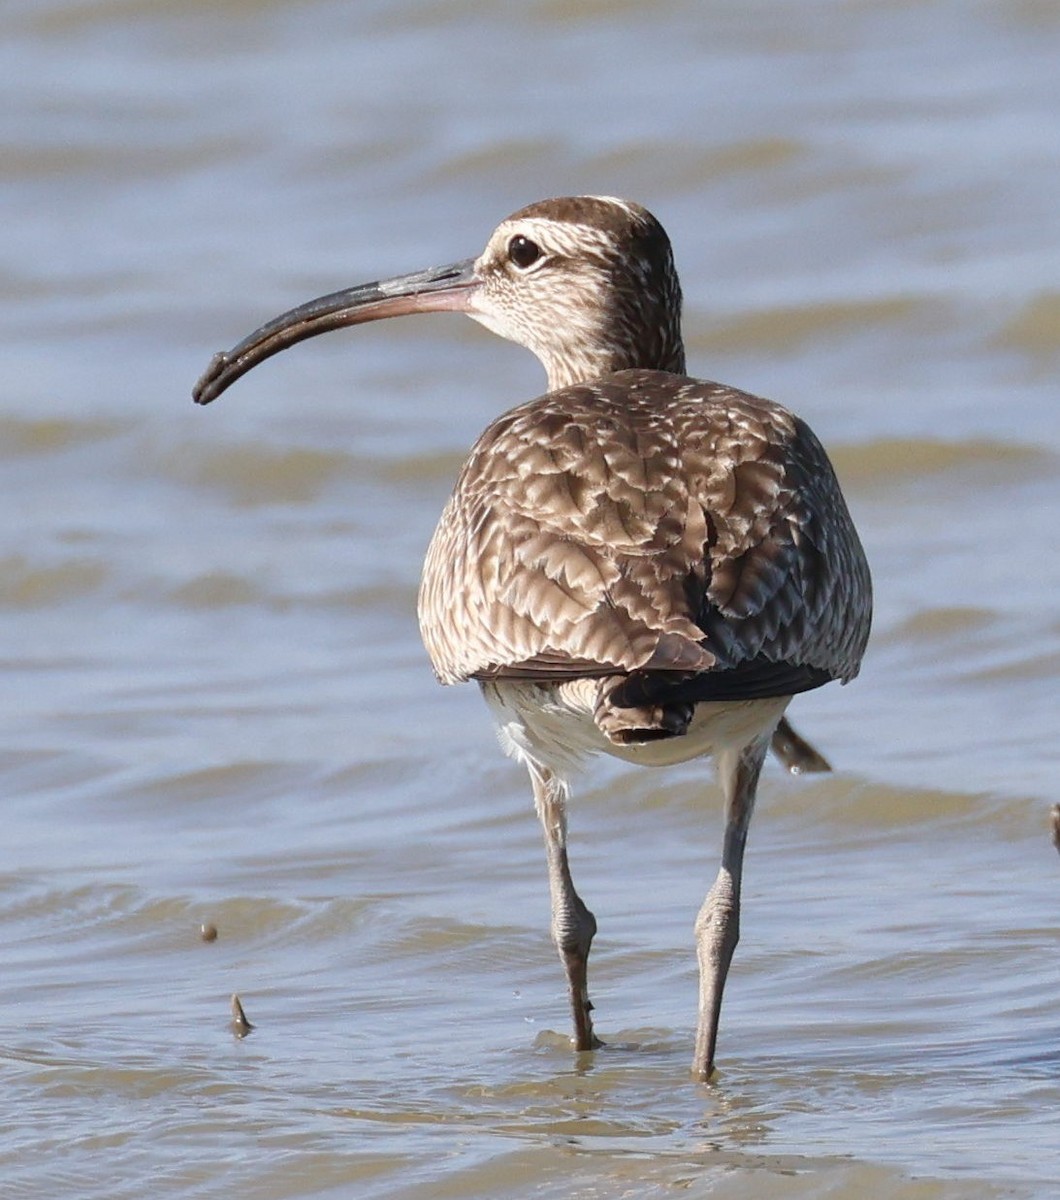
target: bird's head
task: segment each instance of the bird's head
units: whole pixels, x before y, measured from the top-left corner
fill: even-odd
[[[480,257],[335,292],[288,311],[258,329],[230,351],[216,355],[193,392],[197,403],[207,404],[258,363],[301,340],[340,327],[415,313],[445,311],[464,312],[497,334],[530,349],[545,365],[551,389],[592,379],[612,371],[636,367],[683,372],[684,358],[680,329],[681,295],[668,237],[660,224],[644,207],[616,198],[583,196],[545,200],[521,209],[498,225]]]

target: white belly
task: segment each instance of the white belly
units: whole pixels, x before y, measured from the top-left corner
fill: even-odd
[[[739,749],[758,738],[772,734],[791,697],[741,701],[699,702],[686,735],[625,746],[609,741],[592,719],[597,681],[579,680],[551,685],[511,681],[494,681],[480,685],[497,724],[504,752],[530,766],[538,763],[565,777],[582,766],[589,755],[602,753],[644,766],[669,766],[703,756],[714,756]]]

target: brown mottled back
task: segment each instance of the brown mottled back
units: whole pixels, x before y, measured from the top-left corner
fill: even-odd
[[[868,633],[868,577],[861,549],[827,457],[809,429],[779,405],[718,385],[652,371],[623,371],[595,382],[562,389],[517,408],[494,422],[474,446],[428,552],[420,598],[422,632],[438,677],[448,683],[469,678],[521,678],[545,681],[590,674],[731,672],[755,660],[774,666],[777,690],[757,694],[791,694],[792,667],[814,667],[824,679],[854,676]]]

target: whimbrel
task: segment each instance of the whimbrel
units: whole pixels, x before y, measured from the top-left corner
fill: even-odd
[[[500,223],[479,258],[337,292],[290,310],[212,360],[193,395],[208,404],[254,365],[304,338],[347,325],[418,312],[459,311],[534,352],[546,367],[550,392],[495,419],[472,448],[428,549],[419,596],[419,625],[435,671],[444,684],[476,679],[497,723],[505,751],[527,766],[546,841],[554,940],[566,970],[577,1050],[596,1048],[586,964],[597,923],[573,884],[567,853],[567,810],[571,775],[587,756],[601,751],[633,763],[660,767],[712,755],[726,801],[721,867],[695,922],[701,989],[692,1073],[703,1080],[713,1073],[722,991],[738,937],[743,856],[761,766],[791,697],[834,680],[848,682],[858,671],[871,619],[871,583],[865,557],[828,457],[812,431],[784,407],[733,388],[685,377],[680,290],[666,233],[640,205],[608,197],[572,197],[533,203]]]

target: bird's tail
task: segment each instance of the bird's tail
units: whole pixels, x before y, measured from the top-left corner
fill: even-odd
[[[695,711],[695,701],[667,698],[651,699],[641,691],[630,686],[636,676],[609,676],[599,681],[596,703],[593,714],[594,722],[609,740],[619,745],[639,744],[685,735]]]

